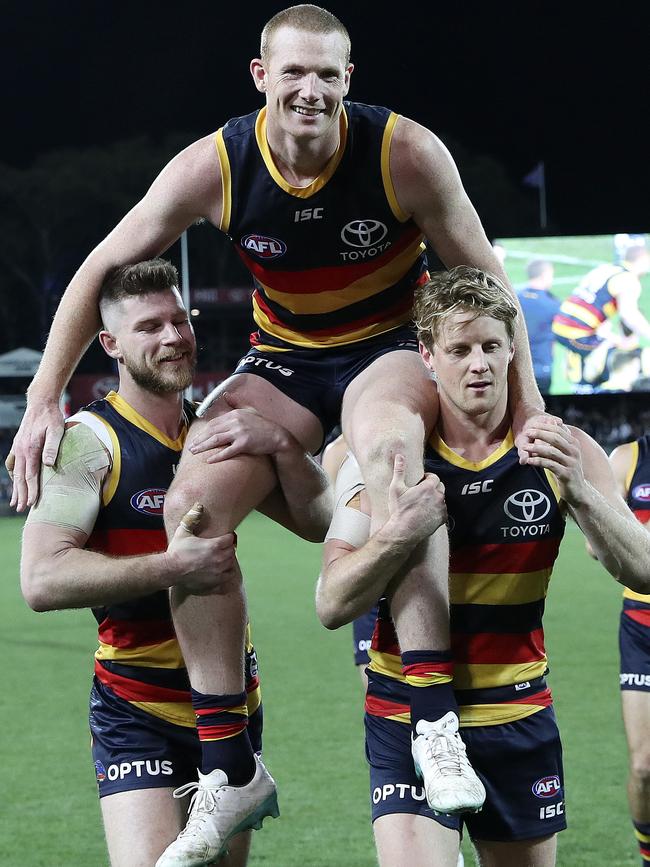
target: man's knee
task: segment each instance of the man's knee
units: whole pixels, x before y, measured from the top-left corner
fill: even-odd
[[[375,432],[373,436],[369,430],[365,435],[355,437],[354,452],[371,495],[377,486],[387,489],[393,475],[395,456],[400,453],[405,459],[405,480],[407,484],[416,484],[423,476],[423,443],[420,435],[398,428],[391,428]]]
[[[637,751],[633,751],[630,757],[630,772],[636,784],[646,790],[650,790],[650,749],[647,747]]]

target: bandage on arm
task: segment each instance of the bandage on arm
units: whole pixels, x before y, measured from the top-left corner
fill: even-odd
[[[368,539],[370,534],[370,516],[360,510],[360,495],[365,487],[357,461],[352,454],[348,453],[338,472],[335,487],[335,502],[333,518],[326,536],[325,542],[331,539],[337,539],[343,541],[357,549],[362,547]]]
[[[89,536],[92,531],[100,508],[102,485],[111,468],[112,460],[107,448],[85,423],[74,423],[67,425],[55,467],[42,466],[41,489],[40,498],[28,515],[27,524],[42,523],[53,524],[79,531]]]

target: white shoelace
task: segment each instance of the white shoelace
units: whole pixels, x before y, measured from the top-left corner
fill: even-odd
[[[457,735],[448,736],[443,734],[432,734],[425,736],[427,758],[433,763],[441,776],[462,775],[463,760],[467,763],[464,744]]]
[[[198,782],[193,781],[185,784],[175,789],[172,796],[176,799],[180,799],[188,795],[193,792],[188,809],[189,818],[185,827],[179,836],[186,835],[188,832],[193,833],[202,822],[206,814],[214,812],[218,806],[220,787],[215,789],[206,788],[202,788]]]

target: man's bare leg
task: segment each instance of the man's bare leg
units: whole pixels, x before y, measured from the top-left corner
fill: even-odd
[[[184,826],[189,798],[173,799],[171,788],[153,788],[119,793],[101,798],[100,803],[111,867],[151,867],[169,844],[173,841]],[[232,839],[229,855],[221,862],[224,867],[245,867],[250,847],[250,832],[246,832]]]
[[[623,717],[629,753],[629,769],[627,789],[630,813],[635,829],[638,844],[642,854],[650,853],[650,744],[648,740],[648,731],[650,731],[650,692],[631,690],[623,690],[621,694],[622,700]]]
[[[458,831],[452,830],[425,816],[406,814],[393,814],[378,817],[373,824],[379,867],[457,867],[460,838]]]
[[[165,851],[157,867],[211,862],[223,851],[233,827],[258,827],[266,815],[278,815],[274,782],[253,751],[246,730],[244,678],[244,645],[247,616],[243,580],[237,564],[216,594],[196,597],[174,590],[171,595],[172,616],[192,686],[192,699],[202,751],[199,792],[185,832]],[[232,532],[249,512],[266,498],[277,482],[270,460],[264,456],[241,455],[209,465],[202,454],[193,455],[186,444],[176,476],[165,500],[165,523],[168,534],[173,533],[181,518],[196,501],[204,505],[204,521],[197,533],[210,537]],[[227,380],[213,396],[204,418],[195,422],[188,438],[188,444],[209,418],[230,410],[232,406],[218,399],[225,390],[240,407],[251,406],[265,417],[282,425],[307,448],[317,448],[323,435],[320,424],[314,415],[291,400],[259,376],[240,373]],[[230,800],[228,809],[213,809],[216,801]]]
[[[554,867],[556,861],[557,835],[525,841],[501,842],[478,840],[472,841],[478,855],[480,867]]]
[[[402,575],[390,585],[391,611],[401,648],[404,673],[410,688],[413,737],[437,737],[443,733],[436,725],[452,736],[459,749],[459,759],[467,769],[466,783],[464,773],[455,777],[454,785],[462,780],[463,793],[450,790],[452,780],[435,780],[436,793],[424,767],[425,788],[430,806],[441,813],[480,808],[485,796],[483,787],[466,761],[462,742],[457,736],[458,725],[457,708],[451,684],[451,662],[448,590],[448,539],[444,526],[415,550]],[[343,434],[359,462],[371,503],[372,533],[380,528],[389,516],[388,496],[396,454],[403,454],[405,461],[405,481],[407,485],[416,485],[424,475],[423,449],[437,418],[438,405],[436,389],[429,372],[415,352],[395,351],[378,359],[357,377],[346,390],[342,413]],[[422,753],[422,760],[428,762],[429,748]]]

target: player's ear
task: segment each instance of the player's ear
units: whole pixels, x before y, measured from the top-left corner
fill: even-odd
[[[99,333],[98,338],[101,345],[105,352],[111,357],[116,359],[121,356],[121,354],[117,346],[117,339],[112,333],[106,330],[101,330]]]
[[[431,352],[424,344],[420,342],[419,345],[419,351],[425,365],[431,370],[433,370],[433,356]]]
[[[344,77],[344,83],[343,94],[344,96],[348,94],[350,86],[350,80],[352,73],[354,69],[354,64],[349,63],[345,70]]]
[[[251,61],[250,70],[253,80],[258,91],[262,92],[266,92],[266,71],[261,59],[256,58]]]

